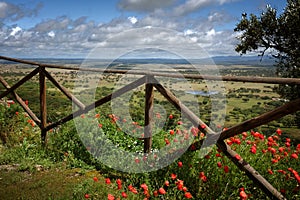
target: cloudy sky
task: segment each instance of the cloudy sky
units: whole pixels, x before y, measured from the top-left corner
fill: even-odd
[[[8,1],[0,1],[0,55],[13,57],[32,58],[42,57],[71,58],[84,58],[93,52],[95,48],[100,52],[111,52],[121,48],[120,53],[137,48],[152,48],[169,49],[176,48],[175,54],[188,48],[195,52],[199,50],[197,46],[212,56],[227,55],[237,55],[234,51],[234,47],[237,42],[236,38],[239,34],[232,32],[241,17],[242,13],[260,14],[267,4],[278,9],[280,14],[286,4],[286,0],[157,0],[76,0],[53,0],[49,1],[29,0],[10,0]]]

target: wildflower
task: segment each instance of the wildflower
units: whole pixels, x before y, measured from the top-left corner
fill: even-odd
[[[170,135],[174,135],[174,130],[171,130],[169,131]]]
[[[282,134],[281,128],[280,130],[279,127],[276,131],[277,134],[280,135]]]
[[[183,187],[182,191],[185,192],[187,192],[187,187]]]
[[[278,150],[281,154],[285,149],[284,147],[279,147]]]
[[[178,163],[178,167],[180,168],[184,165],[183,164],[180,160]]]
[[[192,127],[191,129],[191,133],[194,135],[192,136],[196,136],[194,137],[198,136],[199,129],[195,127]]]
[[[216,157],[222,157],[222,155],[218,153],[217,152]]]
[[[160,113],[156,113],[156,118],[159,118],[160,120],[161,116]]]
[[[201,126],[202,129],[205,129],[206,127],[205,123],[204,125],[203,123]]]
[[[19,112],[17,111],[14,113],[17,115],[19,115]]]
[[[207,178],[204,173],[205,172],[200,172],[199,177],[204,183],[207,182]]]
[[[85,199],[86,199],[90,198],[89,194],[86,194],[84,195]]]
[[[285,145],[286,147],[290,147],[291,146],[290,142],[286,142]]]
[[[153,192],[153,196],[156,197],[158,196],[158,191],[156,190],[154,191]]]
[[[136,188],[135,188],[131,185],[128,186],[129,191],[130,191],[135,194],[139,193],[138,192]]]
[[[98,182],[98,178],[97,177],[93,177],[94,182]]]
[[[240,155],[236,154],[235,157],[237,160],[241,160],[241,159]]]
[[[139,164],[140,162],[139,158],[136,157],[135,159],[135,163]]]
[[[127,192],[122,192],[121,194],[123,198],[127,198],[129,196],[125,193]]]
[[[286,192],[286,190],[282,188],[281,190],[280,188],[280,192],[283,194],[287,193]]]
[[[250,151],[251,153],[256,154],[257,150],[256,146],[254,144],[252,147],[251,145]]]
[[[158,189],[159,194],[163,194],[162,195],[166,194],[166,190],[165,192],[164,188],[159,188],[159,191]]]
[[[244,188],[242,188],[241,187],[240,192],[239,196],[240,194],[240,199],[242,200],[246,200],[248,197],[244,190]]]
[[[294,159],[298,159],[298,155],[296,153],[292,153],[294,154],[291,154],[291,158]]]
[[[186,197],[184,198],[191,199],[192,197],[192,196],[190,192],[186,192],[184,196]]]
[[[170,121],[171,120],[173,119],[173,115],[171,113],[169,116]]]
[[[233,144],[234,143],[230,140],[227,140],[227,143],[229,146]]]
[[[222,166],[221,162],[218,162],[217,165],[220,169]]]
[[[226,164],[226,166],[224,166],[224,172],[227,173],[229,172],[229,168]]]
[[[294,176],[298,183],[299,185],[300,183],[300,177],[297,171],[291,168],[288,168],[288,170],[292,173],[293,173]]]
[[[167,138],[164,139],[167,146],[168,144],[169,146],[170,142]]]
[[[184,123],[182,121],[178,121],[177,123],[178,125],[182,125]]]
[[[272,175],[273,173],[274,172],[270,169],[268,169],[268,173]]]
[[[111,180],[108,178],[106,178],[105,181],[106,184],[111,184]]]
[[[169,181],[167,179],[164,184],[165,186],[169,187]]]
[[[178,180],[176,183],[177,187],[178,190],[182,191],[183,189],[183,185],[184,185],[182,180]]]
[[[98,126],[100,128],[102,128],[103,125],[99,123]]]
[[[274,148],[268,148],[269,151],[273,154],[277,153],[276,152],[276,149]]]
[[[96,115],[95,113],[95,118],[99,118],[100,116],[100,114],[98,112]]]
[[[177,175],[173,173],[171,175],[171,179],[174,180],[176,179]]]
[[[79,116],[83,119],[86,117],[84,116],[86,115],[82,114]]]
[[[284,174],[286,174],[286,171],[282,170],[277,170],[277,172]]]
[[[144,191],[148,191],[148,187],[144,182],[142,185],[141,183],[141,187]]]
[[[115,200],[115,198],[112,194],[108,194],[108,200]]]

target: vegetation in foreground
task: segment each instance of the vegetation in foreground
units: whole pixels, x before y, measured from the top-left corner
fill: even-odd
[[[162,199],[267,199],[264,193],[242,172],[215,147],[205,157],[201,158],[196,146],[192,146],[187,152],[172,164],[158,171],[136,174],[120,172],[105,166],[91,156],[81,141],[73,122],[67,124],[49,133],[47,148],[42,148],[39,139],[39,130],[36,126],[22,111],[19,106],[13,104],[8,106],[0,104],[1,136],[5,135],[5,144],[1,144],[0,164],[14,166],[16,170],[8,171],[0,170],[1,183],[0,196],[6,199],[32,199],[35,194],[39,194],[36,199]],[[256,169],[277,189],[288,199],[298,199],[300,187],[299,162],[300,144],[296,144],[279,129],[271,135],[264,135],[260,132],[254,131],[246,132],[237,137],[231,138],[226,141],[240,156],[236,156],[236,160],[242,157]],[[193,137],[196,141],[204,136],[198,129],[187,130],[171,112],[168,117],[169,129],[160,132],[154,141],[154,146],[161,148],[180,141],[175,140],[179,135]],[[122,133],[118,128],[116,122],[120,121],[125,122],[122,117],[113,115],[108,116],[98,113],[83,115],[80,119],[84,123],[90,120],[100,123],[96,128],[103,129],[110,136],[110,140],[117,142],[124,139]],[[126,140],[127,144],[119,148],[133,152],[142,150],[141,141],[137,139]],[[142,164],[143,160],[132,160],[133,166]],[[134,125],[137,131],[140,127],[137,121]]]

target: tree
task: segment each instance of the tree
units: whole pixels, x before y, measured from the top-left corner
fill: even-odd
[[[245,54],[252,51],[259,51],[259,56],[263,57],[266,52],[270,53],[276,60],[277,72],[276,70],[278,76],[289,78],[300,78],[300,25],[300,0],[287,0],[287,5],[281,14],[277,14],[277,10],[268,5],[265,10],[259,17],[251,13],[249,18],[246,13],[243,13],[241,21],[235,26],[237,27],[233,30],[242,34],[238,37],[240,42],[236,47],[236,51],[242,54]],[[277,86],[275,89],[282,97],[291,100],[300,98],[300,85],[289,85],[285,84]],[[298,119],[296,120],[299,128],[300,126],[300,111],[296,115]]]

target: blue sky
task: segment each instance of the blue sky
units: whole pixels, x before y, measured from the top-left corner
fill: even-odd
[[[267,4],[278,9],[280,14],[286,4],[286,0],[167,0],[92,0],[88,1],[84,0],[73,1],[69,0],[60,1],[56,0],[47,1],[29,0],[10,0],[8,1],[0,1],[0,55],[15,57],[85,57],[90,54],[93,49],[101,47],[105,50],[113,51],[120,47],[130,46],[129,50],[148,47],[172,48],[172,46],[188,48],[187,43],[193,49],[196,44],[212,56],[225,55],[237,55],[234,51],[234,47],[237,42],[236,38],[238,34],[233,31],[242,13],[260,14]],[[133,31],[145,27],[159,29],[148,31]],[[124,53],[125,48],[118,52]]]

